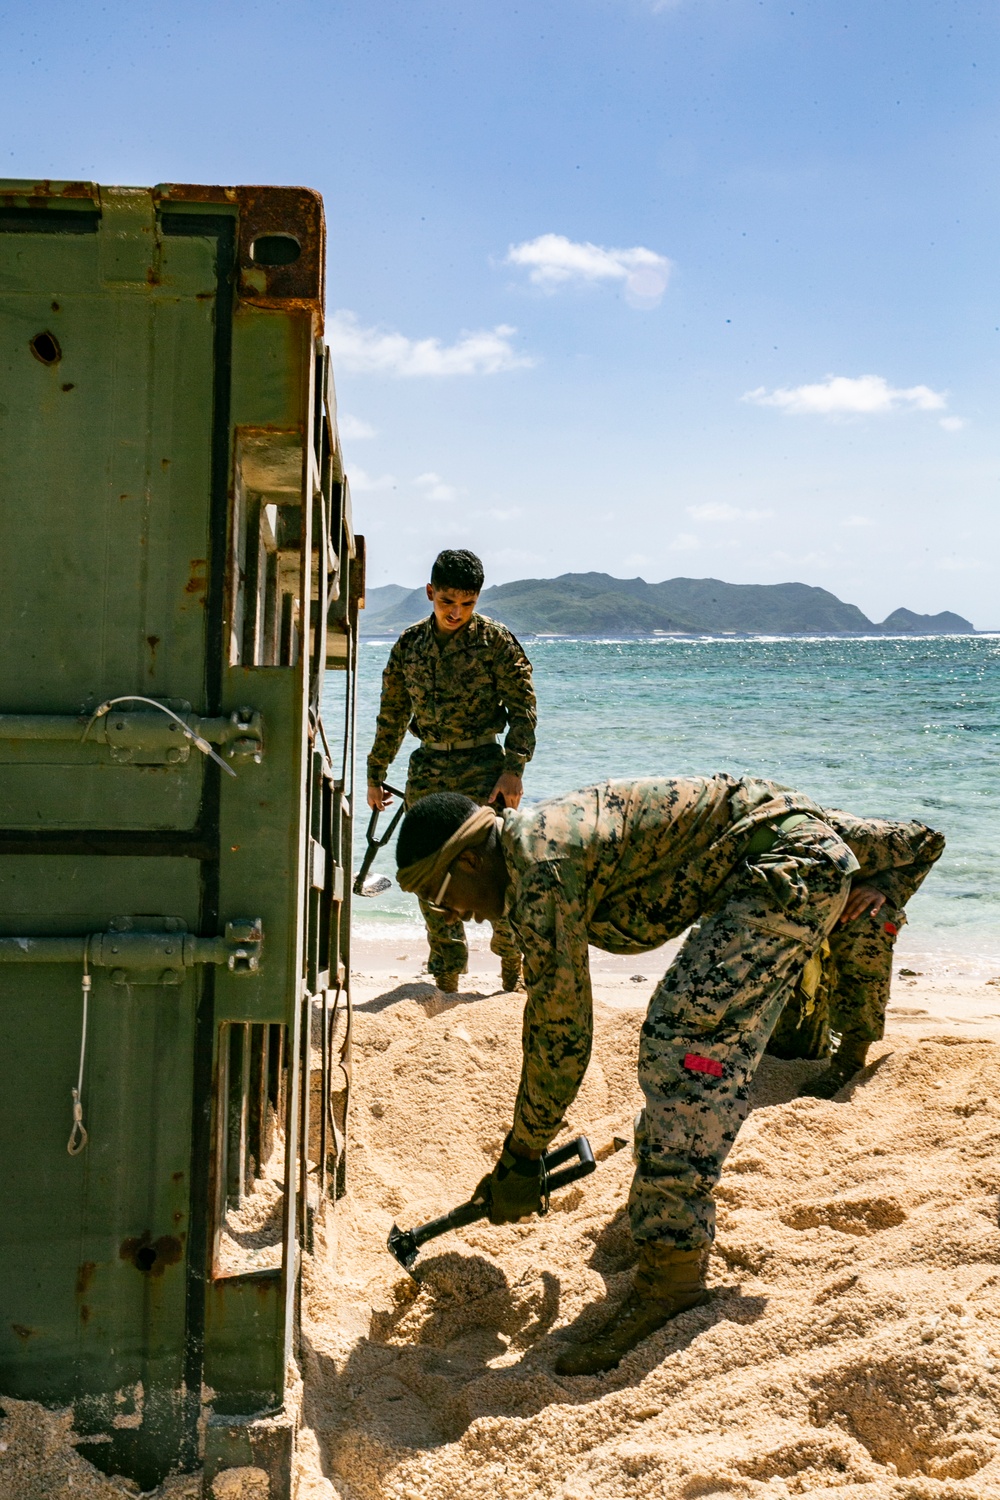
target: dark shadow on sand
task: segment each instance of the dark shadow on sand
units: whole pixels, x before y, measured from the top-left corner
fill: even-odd
[[[627,1356],[621,1366],[600,1377],[558,1377],[552,1367],[568,1340],[588,1337],[625,1298],[635,1255],[623,1209],[598,1234],[589,1263],[605,1280],[605,1295],[588,1304],[571,1324],[554,1332],[562,1290],[558,1276],[546,1269],[511,1286],[503,1270],[488,1257],[447,1252],[417,1263],[418,1280],[397,1282],[395,1306],[372,1314],[366,1336],[358,1340],[339,1371],[333,1360],[303,1341],[307,1373],[303,1420],[316,1431],[326,1475],[342,1485],[349,1467],[356,1500],[377,1500],[385,1474],[400,1460],[400,1450],[426,1451],[458,1440],[474,1420],[487,1417],[531,1418],[552,1404],[585,1405],[613,1391],[637,1387],[650,1371],[721,1321],[750,1324],[762,1316],[767,1298],[743,1295],[735,1286],[716,1287],[709,1303],[680,1315]],[[350,1455],[364,1449],[372,1487],[359,1489]],[[492,1363],[515,1351],[520,1356],[498,1368]]]

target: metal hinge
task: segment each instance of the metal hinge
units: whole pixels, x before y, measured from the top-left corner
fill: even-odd
[[[249,975],[259,970],[263,936],[261,919],[237,919],[226,924],[224,936],[204,938],[189,934],[182,918],[142,916],[112,918],[108,930],[81,936],[0,936],[0,963],[73,963],[111,970],[111,983],[125,985],[180,985],[187,969],[199,964],[225,965],[234,975]]]

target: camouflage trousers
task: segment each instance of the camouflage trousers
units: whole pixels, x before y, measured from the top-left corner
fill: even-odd
[[[410,757],[405,795],[406,807],[430,793],[448,791],[464,794],[481,805],[486,802],[503,769],[504,755],[500,745],[489,745],[466,751],[433,751],[420,746]],[[430,950],[428,969],[434,976],[466,972],[468,965],[468,947],[463,923],[434,912],[421,899],[420,907],[426,926]],[[491,950],[500,957],[502,964],[519,963],[521,955],[508,921],[501,919],[492,924]]]
[[[639,1082],[646,1100],[636,1130],[636,1171],[628,1200],[633,1237],[695,1250],[713,1241],[715,1230],[714,1190],[725,1159],[748,1112],[749,1088],[775,1022],[806,961],[819,949],[843,910],[857,862],[849,848],[827,825],[812,819],[781,835],[768,853],[741,862],[709,915],[694,928],[652,998],[642,1030],[639,1054]]]
[[[907,920],[903,905],[914,894],[936,861],[927,859],[894,872],[899,906],[887,901],[874,918],[867,914],[834,931],[798,981],[784,1008],[767,1050],[781,1058],[818,1058],[830,1055],[830,1029],[841,1034],[842,1043],[866,1045],[883,1037],[891,984],[893,953],[897,935]]]

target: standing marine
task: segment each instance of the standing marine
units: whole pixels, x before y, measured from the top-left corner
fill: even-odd
[[[517,809],[522,798],[524,766],[534,751],[537,714],[531,665],[515,636],[503,625],[475,612],[485,575],[479,558],[468,550],[444,550],[436,558],[426,590],[432,614],[403,632],[392,648],[384,673],[376,732],[367,764],[368,807],[383,810],[393,799],[382,784],[409,728],[421,743],[410,757],[405,794],[407,808],[431,792],[458,792],[475,803]],[[467,970],[468,950],[463,922],[452,913],[444,914],[420,899],[430,947],[428,967],[440,991],[457,992],[460,975]],[[521,981],[521,952],[502,911],[492,921],[491,949],[500,959],[503,990],[515,990]],[[497,738],[507,728],[503,747]]]
[[[396,844],[400,883],[455,919],[509,920],[524,955],[526,989],[522,1070],[510,1129],[497,1165],[476,1189],[497,1224],[538,1211],[546,1194],[541,1156],[555,1137],[579,1088],[592,1050],[592,1002],[587,945],[617,953],[647,952],[691,927],[690,934],[654,993],[641,1032],[637,1074],[646,1101],[636,1129],[636,1168],[629,1199],[631,1230],[639,1252],[633,1284],[624,1304],[596,1336],[564,1352],[555,1367],[560,1374],[589,1374],[608,1369],[667,1320],[707,1299],[706,1268],[715,1232],[714,1187],[748,1108],[749,1087],[772,1031],[804,967],[829,939],[846,974],[857,957],[858,983],[887,987],[902,905],[943,851],[944,837],[921,823],[867,819],[820,807],[806,795],[764,780],[714,776],[608,782],[501,816],[458,795],[429,796],[409,809]]]

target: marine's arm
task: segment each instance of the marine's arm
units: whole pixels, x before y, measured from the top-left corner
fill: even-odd
[[[527,992],[522,1033],[523,1062],[510,1139],[511,1150],[523,1156],[544,1150],[553,1139],[579,1089],[590,1058],[593,1028],[592,1001],[583,892],[574,890],[573,872],[563,861],[552,861],[534,867],[521,887],[511,919],[524,953],[524,973]]]
[[[865,819],[837,810],[824,815],[853,851],[861,867],[855,879],[855,889],[870,888],[880,894],[893,906],[902,908],[946,847],[944,835],[918,821],[900,822],[883,819]]]
[[[411,701],[406,685],[401,642],[397,641],[392,648],[383,674],[380,704],[374,741],[367,762],[367,779],[369,788],[381,786],[390,766],[402,744],[411,712]]]
[[[533,685],[531,664],[516,638],[505,628],[498,636],[494,652],[493,668],[496,685],[507,714],[508,728],[504,746],[504,772],[513,774],[520,778],[534,751],[537,716],[536,700]]]

